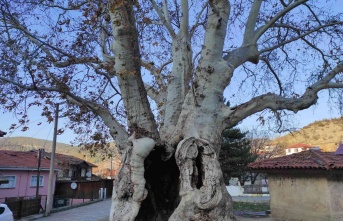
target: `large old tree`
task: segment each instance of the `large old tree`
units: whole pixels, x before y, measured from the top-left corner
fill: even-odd
[[[271,0],[56,0],[0,0],[0,77],[1,107],[16,114],[24,128],[29,119],[26,110],[34,106],[40,106],[48,120],[52,122],[53,104],[60,103],[60,114],[69,118],[67,126],[74,130],[83,140],[93,141],[92,148],[96,149],[112,139],[116,142],[123,164],[114,182],[114,192],[110,220],[127,221],[131,220],[208,221],[217,220],[224,221],[233,220],[231,199],[224,186],[218,158],[222,131],[235,125],[247,117],[257,113],[274,115],[279,122],[284,115],[308,108],[317,103],[319,91],[328,90],[334,103],[342,106],[343,71],[343,23],[341,1]],[[231,105],[224,105],[225,98]]]

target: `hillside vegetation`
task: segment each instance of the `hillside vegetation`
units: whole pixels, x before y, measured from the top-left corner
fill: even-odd
[[[87,151],[78,146],[73,146],[63,143],[56,142],[56,152],[62,154],[74,156],[99,166],[92,171],[98,175],[109,174],[109,170],[111,167],[111,160],[107,157],[97,155],[93,156]],[[39,139],[27,137],[5,137],[0,139],[0,150],[30,151],[28,150],[43,148],[47,152],[51,152],[52,146],[52,141],[50,141]],[[120,159],[113,157],[112,168],[115,172],[117,170],[120,164]]]
[[[314,146],[318,146],[324,151],[335,151],[341,140],[343,140],[343,117],[339,118],[322,120],[320,121],[316,121],[306,126],[301,129],[288,134],[278,138],[272,140],[271,144],[279,144],[285,147],[298,143],[304,143],[309,144]]]
[[[52,146],[52,141],[45,140],[27,137],[3,137],[5,138],[0,138],[0,149],[5,150],[27,151],[29,150],[43,148],[47,152],[51,152]],[[75,156],[83,159],[83,156],[88,153],[86,153],[81,151],[81,148],[62,143],[57,142],[56,145],[56,152],[58,153]]]

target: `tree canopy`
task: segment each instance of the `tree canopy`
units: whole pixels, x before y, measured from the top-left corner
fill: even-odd
[[[203,52],[210,56],[218,55],[225,65],[221,79],[222,83],[218,92],[221,96],[226,87],[228,92],[225,96],[233,105],[226,110],[226,124],[234,125],[246,117],[269,108],[278,116],[282,114],[281,110],[290,110],[296,112],[316,103],[318,92],[324,89],[332,89],[342,88],[342,14],[337,5],[339,1],[330,1],[325,4],[315,1],[247,1],[206,1],[202,2],[196,1],[132,1],[64,1],[13,1],[1,0],[1,95],[2,108],[15,112],[22,117],[21,123],[25,124],[29,120],[24,109],[34,105],[42,106],[43,112],[51,121],[52,104],[67,99],[63,109],[63,114],[70,117],[70,127],[78,133],[86,132],[93,138],[99,136],[99,131],[109,131],[117,137],[126,137],[121,125],[127,125],[126,119],[130,118],[134,125],[134,116],[129,117],[122,96],[124,92],[118,87],[121,81],[118,76],[133,76],[133,66],[126,61],[120,62],[125,57],[117,58],[119,48],[115,48],[116,30],[117,21],[110,10],[108,5],[116,6],[122,4],[132,8],[126,16],[135,18],[130,23],[136,27],[137,42],[131,47],[136,48],[135,55],[126,55],[137,59],[140,76],[144,75],[146,92],[154,102],[153,110],[158,124],[169,126],[172,117],[180,111],[183,99],[175,99],[191,89],[196,93],[198,81],[194,79],[200,61],[205,60]],[[343,105],[340,91],[331,91],[331,96],[336,96],[338,104]],[[182,83],[183,87],[172,93],[167,91]],[[99,120],[105,115],[115,116],[115,119]],[[246,92],[243,100],[234,99],[242,92]],[[206,31],[211,25],[222,29],[213,29],[212,33]],[[208,72],[219,66],[207,65]],[[92,125],[99,130],[89,131],[90,127],[82,125]],[[210,14],[217,14],[219,19],[213,18],[213,25]],[[213,55],[205,51],[210,49]],[[226,14],[225,18],[219,14]]]

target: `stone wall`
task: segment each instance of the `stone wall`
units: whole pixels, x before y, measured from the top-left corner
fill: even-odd
[[[310,221],[334,221],[343,220],[343,181],[342,176],[337,176],[318,174],[308,174],[299,173],[295,174],[269,174],[269,185],[271,209],[272,216],[278,220]]]

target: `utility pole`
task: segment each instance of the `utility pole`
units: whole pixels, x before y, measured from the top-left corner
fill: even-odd
[[[110,160],[111,158],[110,167],[110,177],[112,180],[112,162],[113,158],[112,160],[113,157],[111,152],[111,156]]]
[[[56,104],[55,119],[54,129],[53,140],[51,155],[50,167],[49,178],[48,188],[47,201],[46,207],[45,216],[49,216],[52,208],[53,192],[52,193],[53,186],[54,170],[55,160],[56,144],[57,138],[58,120],[59,108],[59,104]]]
[[[40,173],[41,158],[42,156],[42,149],[40,149],[42,148],[38,149],[38,164],[37,173],[36,188],[36,198],[40,197],[39,196],[39,189]]]

